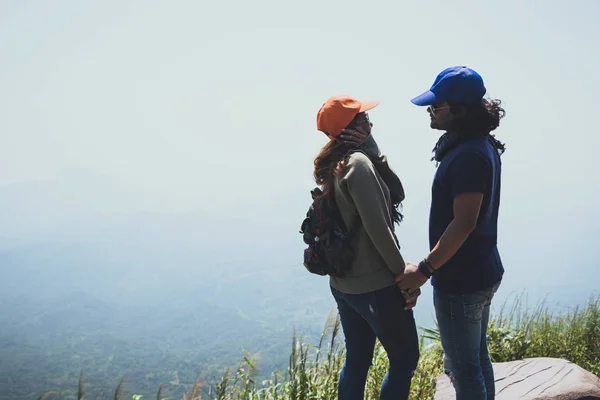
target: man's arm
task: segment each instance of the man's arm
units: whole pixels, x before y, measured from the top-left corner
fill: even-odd
[[[483,193],[475,192],[465,192],[457,195],[454,199],[453,205],[454,217],[431,252],[426,258],[427,261],[432,268],[436,269],[444,265],[460,248],[475,228],[477,223],[483,198]]]
[[[452,187],[453,201],[453,219],[448,226],[430,253],[425,259],[431,268],[438,269],[450,260],[456,253],[476,227],[484,194],[491,174],[490,165],[481,157],[472,153],[465,153],[457,156],[450,166],[449,175]]]
[[[461,247],[476,227],[484,195],[490,174],[490,167],[484,159],[474,154],[464,154],[458,156],[450,167],[449,175],[452,183],[453,203],[453,219],[449,224],[437,243],[429,254],[424,260],[422,267],[425,272],[413,263],[407,263],[404,276],[398,277],[397,282],[402,289],[412,290],[421,286],[427,281],[430,275],[449,261]]]

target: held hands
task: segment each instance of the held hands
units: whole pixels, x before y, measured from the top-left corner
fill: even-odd
[[[419,270],[417,265],[411,262],[406,262],[406,266],[403,274],[396,277],[396,284],[404,291],[412,292],[420,288],[423,284],[427,282],[428,278],[423,275]]]
[[[421,295],[421,291],[422,290],[418,289],[416,290],[411,292],[407,290],[401,290],[402,294],[406,301],[406,304],[404,310],[409,310],[415,307],[417,302],[418,297]]]

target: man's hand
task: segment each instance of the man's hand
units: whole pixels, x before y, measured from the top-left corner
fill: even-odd
[[[418,269],[418,265],[411,262],[407,262],[405,269],[403,274],[396,277],[396,284],[403,290],[407,290],[411,292],[421,287],[428,280]]]
[[[369,135],[360,128],[354,129],[344,129],[340,135],[339,134],[339,139],[345,144],[351,147],[358,147],[365,141],[368,136]]]

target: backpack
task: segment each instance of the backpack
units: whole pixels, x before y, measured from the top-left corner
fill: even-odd
[[[324,195],[323,191],[318,187],[310,191],[313,201],[308,210],[300,228],[300,232],[303,236],[304,243],[308,245],[304,250],[304,266],[311,273],[323,276],[328,275],[336,277],[343,277],[352,264],[354,253],[351,247],[351,242],[360,224],[358,213],[351,228],[347,229],[332,195],[328,197]]]

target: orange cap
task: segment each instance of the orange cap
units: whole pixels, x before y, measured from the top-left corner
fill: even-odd
[[[378,105],[380,101],[361,102],[353,98],[346,96],[333,96],[326,101],[318,112],[317,119],[317,129],[322,132],[328,135],[331,139],[335,139],[348,125],[358,113],[365,112],[372,109]]]

